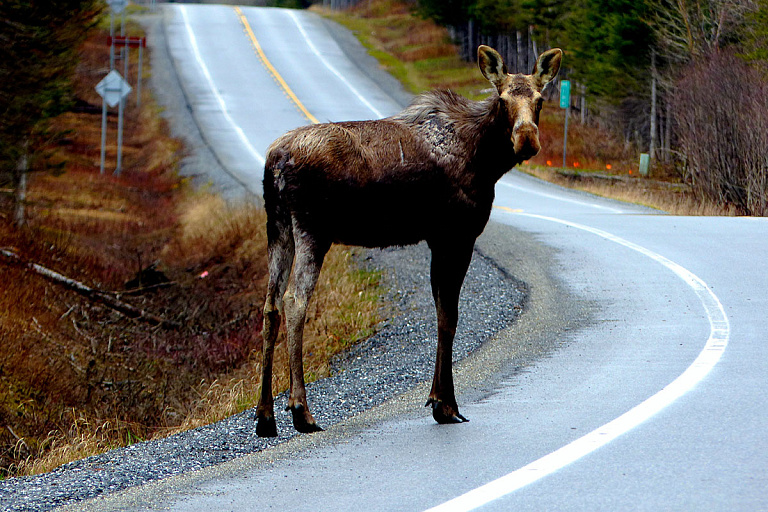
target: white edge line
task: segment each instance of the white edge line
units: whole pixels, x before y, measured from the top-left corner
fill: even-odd
[[[235,131],[246,148],[262,167],[265,163],[265,159],[252,145],[242,129],[233,119],[230,115],[225,101],[218,91],[207,67],[202,58],[194,33],[190,24],[185,5],[178,5],[177,8],[181,11],[187,33],[196,59],[208,83],[210,89],[214,95],[222,113],[225,118]]]
[[[364,98],[360,92],[339,72],[325,59],[310,39],[304,28],[293,10],[289,10],[288,12],[313,53],[317,56],[324,65],[328,69],[347,86],[352,93],[368,108],[379,118],[386,117],[368,101]]]
[[[506,182],[502,180],[498,183],[501,185],[528,193],[551,199],[569,203],[591,207],[616,213],[627,213],[623,210],[593,203],[560,197],[552,194],[549,194]]]
[[[589,232],[643,254],[664,266],[673,272],[692,288],[702,303],[710,322],[710,335],[703,349],[689,367],[671,383],[655,394],[619,417],[561,448],[517,470],[428,510],[427,512],[447,512],[470,511],[498,499],[547,476],[591,453],[646,421],[667,407],[696,386],[716,365],[727,347],[730,334],[729,320],[721,303],[704,281],[683,267],[650,250],[604,231],[587,226],[555,218],[532,214],[518,213],[516,214],[558,223]]]

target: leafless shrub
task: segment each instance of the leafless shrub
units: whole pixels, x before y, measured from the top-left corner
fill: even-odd
[[[768,111],[768,86],[756,71],[729,51],[715,51],[706,58],[695,61],[685,69],[677,82],[673,99],[673,110],[678,129],[680,148],[687,162],[686,177],[698,194],[723,205],[732,205],[744,214],[755,215],[768,215]]]
[[[712,52],[724,47],[747,23],[747,15],[757,8],[755,0],[704,0],[693,2],[674,0],[648,0],[650,15],[650,26],[655,35],[661,58],[672,63],[686,63],[692,58],[705,58]]]

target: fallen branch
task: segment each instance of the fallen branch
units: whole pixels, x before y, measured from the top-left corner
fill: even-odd
[[[126,316],[156,325],[171,329],[177,329],[182,326],[178,323],[161,317],[131,305],[88,286],[83,283],[65,276],[55,271],[38,264],[24,261],[15,253],[7,249],[0,249],[0,254],[28,269],[54,282],[62,285],[89,299],[97,301]]]

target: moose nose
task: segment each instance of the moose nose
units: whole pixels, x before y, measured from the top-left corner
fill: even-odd
[[[538,154],[541,148],[539,140],[539,134],[538,127],[532,123],[524,123],[515,127],[513,134],[513,138],[515,155],[522,160],[527,160]]]

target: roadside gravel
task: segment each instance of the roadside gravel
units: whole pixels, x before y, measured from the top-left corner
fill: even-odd
[[[385,289],[394,314],[375,336],[355,347],[335,362],[331,377],[307,385],[310,405],[319,424],[327,428],[384,402],[431,378],[436,344],[436,321],[429,283],[429,250],[423,243],[413,247],[368,251],[360,264],[374,266],[383,272]],[[254,411],[246,411],[221,422],[159,440],[144,442],[65,465],[47,474],[0,481],[0,509],[11,511],[44,511],[199,469],[212,466],[276,446],[296,436],[287,413],[278,412],[279,438],[267,440],[255,436]],[[454,359],[460,359],[477,350],[482,344],[514,321],[525,299],[524,286],[497,266],[491,259],[475,253],[462,293],[460,325],[454,348]],[[201,136],[173,71],[164,43],[157,43],[152,52],[152,87],[174,134],[182,137],[190,152],[180,165],[183,173],[194,177],[198,184],[210,183],[230,198],[240,195],[243,187],[220,164]],[[150,41],[164,41],[158,17],[147,17],[146,24],[150,33]],[[284,409],[288,398],[283,394],[276,399],[276,412]],[[428,409],[423,409],[425,422],[432,422]],[[371,64],[360,53],[358,65]],[[414,408],[422,407],[424,403],[413,403]]]

